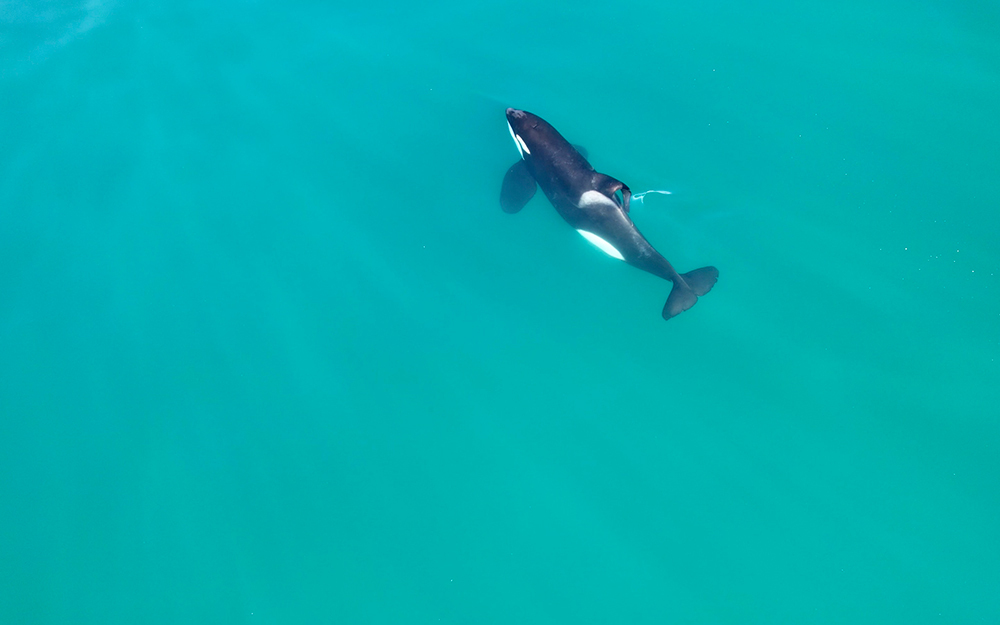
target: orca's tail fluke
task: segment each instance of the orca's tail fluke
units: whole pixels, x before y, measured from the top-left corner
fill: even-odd
[[[710,266],[697,269],[680,275],[681,280],[675,280],[672,289],[661,314],[665,320],[673,317],[691,308],[697,301],[698,297],[704,295],[710,291],[717,281],[718,277],[718,269]]]

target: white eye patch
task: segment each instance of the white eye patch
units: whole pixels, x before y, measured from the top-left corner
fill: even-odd
[[[512,138],[514,141],[519,153],[523,159],[524,154],[519,141],[508,121],[508,129]]]
[[[523,160],[525,153],[530,154],[530,151],[523,140],[520,136],[515,134],[508,121],[508,127],[509,131]]]
[[[515,139],[517,143],[521,146],[519,147],[523,149],[524,153],[526,153],[530,154],[530,150],[529,149],[526,145],[524,141],[519,135],[515,135]]]

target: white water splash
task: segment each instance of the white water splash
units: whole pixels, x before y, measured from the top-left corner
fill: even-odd
[[[662,190],[649,190],[639,193],[632,194],[631,199],[633,201],[637,200],[644,204],[644,197],[649,194],[652,193],[664,195],[671,195],[673,192]]]

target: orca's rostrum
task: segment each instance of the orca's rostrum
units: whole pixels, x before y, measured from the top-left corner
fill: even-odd
[[[708,293],[717,281],[718,269],[710,266],[679,274],[664,257],[648,243],[629,217],[630,189],[619,180],[595,171],[578,148],[568,142],[549,124],[539,117],[526,111],[507,108],[506,114],[509,130],[522,159],[508,169],[503,181],[500,200],[502,209],[508,213],[518,213],[534,195],[537,183],[562,217],[585,238],[610,256],[672,282],[673,286],[662,312],[664,319],[669,319],[692,307],[700,296]]]

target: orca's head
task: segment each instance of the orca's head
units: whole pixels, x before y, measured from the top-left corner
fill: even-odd
[[[511,135],[520,154],[524,158],[531,154],[531,146],[537,143],[541,135],[550,126],[539,117],[529,112],[512,108],[506,108],[506,117]]]

